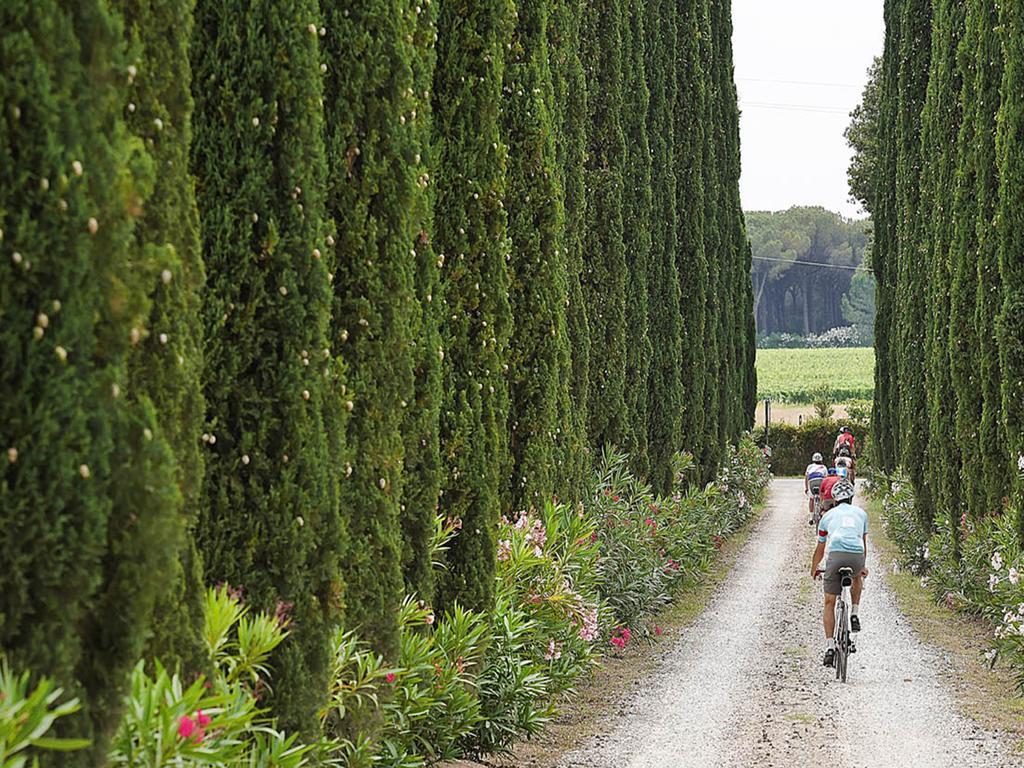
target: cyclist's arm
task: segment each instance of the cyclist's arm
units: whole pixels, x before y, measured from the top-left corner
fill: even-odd
[[[811,569],[811,575],[812,579],[816,578],[818,567],[824,557],[825,547],[825,542],[819,540],[813,554]]]

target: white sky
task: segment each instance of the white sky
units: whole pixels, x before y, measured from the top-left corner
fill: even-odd
[[[875,55],[881,55],[884,41],[883,0],[733,0],[735,74],[741,110],[742,199],[745,210],[780,210],[795,205],[820,205],[848,216],[862,215],[857,204],[849,202],[846,172],[851,153],[842,134],[849,122],[848,113],[859,103],[867,71]]]

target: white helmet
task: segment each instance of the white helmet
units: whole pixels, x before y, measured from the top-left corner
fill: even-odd
[[[855,494],[855,489],[852,483],[845,479],[842,479],[833,486],[831,493],[832,499],[837,502],[844,501],[849,501],[853,499]]]
[[[815,452],[812,457],[812,461],[814,462],[818,462],[819,463],[823,461],[823,457],[821,453],[819,452]]]

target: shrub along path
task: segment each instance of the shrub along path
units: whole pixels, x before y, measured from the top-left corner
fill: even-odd
[[[661,668],[622,707],[620,716],[572,752],[551,763],[562,768],[595,768],[613,765],[633,768],[772,765],[781,768],[827,763],[862,767],[902,765],[971,768],[1024,765],[1024,759],[1009,755],[999,738],[961,716],[942,680],[940,655],[915,637],[880,572],[879,559],[869,546],[869,567],[873,572],[865,591],[863,614],[866,628],[850,667],[851,682],[842,686],[821,665],[820,586],[812,586],[807,574],[813,538],[805,518],[801,480],[774,480],[768,507],[737,559],[732,573],[706,611],[681,637]]]

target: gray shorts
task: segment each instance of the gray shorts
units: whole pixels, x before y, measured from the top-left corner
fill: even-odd
[[[841,580],[838,572],[840,568],[848,567],[852,569],[854,577],[858,576],[865,566],[866,557],[864,552],[857,553],[834,551],[828,554],[823,578],[824,584],[824,590],[826,594],[839,595],[841,591]]]

